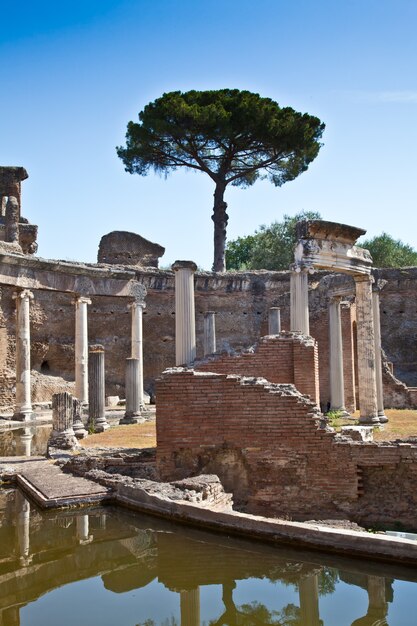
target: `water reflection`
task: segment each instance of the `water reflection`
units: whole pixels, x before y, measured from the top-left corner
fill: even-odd
[[[375,564],[279,549],[264,545],[207,533],[112,508],[41,513],[17,490],[0,490],[0,626],[46,626],[56,624],[139,626],[167,625],[196,626],[246,625],[315,626],[391,626],[411,624],[417,608],[416,587],[417,573],[412,569]],[[413,597],[414,611],[394,603],[393,586],[396,580],[407,581],[409,603]],[[336,622],[330,615],[339,607]],[[347,601],[354,591],[355,603]],[[69,602],[70,610],[65,610],[65,602]]]
[[[23,456],[27,457],[40,455],[44,455],[46,452],[49,435],[52,428],[50,424],[41,424],[39,425],[33,425],[0,431],[0,457],[15,456]]]

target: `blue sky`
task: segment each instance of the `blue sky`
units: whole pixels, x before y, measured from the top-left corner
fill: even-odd
[[[263,181],[246,190],[231,188],[227,191],[230,239],[251,233],[259,226],[305,209],[319,211],[326,220],[339,221],[366,228],[370,237],[385,231],[417,248],[416,210],[417,186],[417,0],[159,0],[76,0],[55,2],[22,0],[0,4],[0,164],[25,166],[30,176],[23,184],[23,214],[39,227],[39,256],[95,262],[100,236],[112,230],[129,230],[167,247],[161,264],[189,258],[208,270],[212,262],[212,183],[204,174],[178,171],[165,179],[152,174],[142,177],[125,173],[114,147],[123,144],[127,124],[148,103],[165,92],[175,90],[230,88],[248,89],[300,111],[316,115],[326,123],[322,151],[306,173],[279,189]]]

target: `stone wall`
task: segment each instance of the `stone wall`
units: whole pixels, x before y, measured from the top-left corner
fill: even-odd
[[[284,516],[295,519],[347,518],[366,525],[379,523],[389,525],[401,524],[408,528],[416,529],[417,492],[415,486],[417,475],[417,444],[383,444],[356,442],[322,428],[314,404],[291,385],[275,385],[261,378],[251,378],[174,368],[163,375],[157,382],[157,467],[163,480],[179,479],[204,473],[213,473],[219,476],[226,490],[232,492],[235,503],[247,512],[269,516]]]
[[[197,272],[195,282],[197,346],[197,357],[203,357],[203,314],[210,309],[216,311],[217,347],[219,351],[241,350],[252,345],[268,332],[268,311],[271,306],[281,306],[282,329],[289,330],[289,273],[260,271],[219,274]],[[400,270],[378,270],[378,276],[387,279],[387,284],[381,292],[381,310],[382,344],[388,358],[394,365],[394,374],[412,386],[417,386],[417,309],[415,305],[417,293],[417,267]],[[37,371],[61,377],[69,381],[74,380],[74,346],[75,318],[73,294],[34,289],[34,299],[31,305],[32,365]],[[152,394],[154,390],[154,380],[166,368],[175,365],[175,313],[173,272],[156,270],[136,270],[136,277],[148,290],[143,320],[144,344],[144,377],[146,390]],[[127,297],[94,296],[88,308],[89,334],[91,342],[104,344],[106,352],[106,378],[108,395],[124,395],[124,360],[130,355],[130,314],[126,306],[132,300]],[[320,368],[320,393],[324,409],[329,399],[329,388],[326,363],[328,359],[328,320],[326,290],[319,285],[325,273],[319,272],[310,277],[310,305],[311,333],[318,341]],[[0,304],[0,379],[7,369],[7,376],[13,376],[14,366],[15,304],[12,298],[14,287],[3,285]],[[13,398],[14,381],[8,378],[4,383],[0,380],[0,407]],[[347,327],[347,316],[351,315],[354,322],[354,312],[342,311],[344,345],[352,344],[354,337]],[[401,403],[401,394],[392,394],[392,383],[387,380],[387,407],[395,396]],[[351,385],[346,401],[350,407],[353,400],[353,376],[351,371]],[[348,381],[349,363],[345,360],[345,385]],[[349,352],[345,349],[345,359],[349,360]],[[57,262],[51,262],[52,270]],[[6,361],[4,355],[7,342]]]

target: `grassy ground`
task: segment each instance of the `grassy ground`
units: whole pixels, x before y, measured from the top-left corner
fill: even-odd
[[[91,435],[80,442],[83,447],[121,447],[144,448],[156,446],[155,420],[141,424],[113,427],[103,433]],[[374,428],[374,439],[378,441],[391,441],[417,435],[417,410],[399,410],[389,409],[385,412],[390,421],[381,428]],[[344,425],[352,425],[359,422],[351,419],[332,419],[331,423],[338,430]],[[360,417],[356,413],[354,417]]]
[[[391,441],[397,439],[401,439],[413,436],[417,437],[417,410],[409,410],[387,409],[385,413],[389,420],[383,427],[374,429],[374,440],[379,441]],[[341,426],[348,425],[358,424],[359,412],[356,412],[353,417],[357,417],[357,420],[347,419],[331,419],[331,425],[340,430]]]

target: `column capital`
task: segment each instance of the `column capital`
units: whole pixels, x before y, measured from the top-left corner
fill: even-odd
[[[172,271],[176,272],[176,271],[184,269],[192,270],[190,271],[194,272],[197,270],[197,266],[193,261],[185,260],[176,260],[172,265],[171,267]]]
[[[142,300],[140,299],[136,299],[131,302],[128,303],[127,306],[128,309],[132,309],[138,307],[140,307],[143,311],[146,307],[146,303]]]
[[[379,293],[385,286],[387,284],[387,280],[383,279],[377,279],[376,281],[375,279],[372,285],[372,291],[375,292]]]
[[[79,295],[80,294],[75,294],[74,298],[72,301],[72,303],[77,304],[86,304],[88,305],[92,303],[91,299],[87,296]]]
[[[26,298],[31,299],[35,298],[33,292],[27,289],[22,289],[24,290],[15,291],[13,294],[13,299],[24,299]]]

